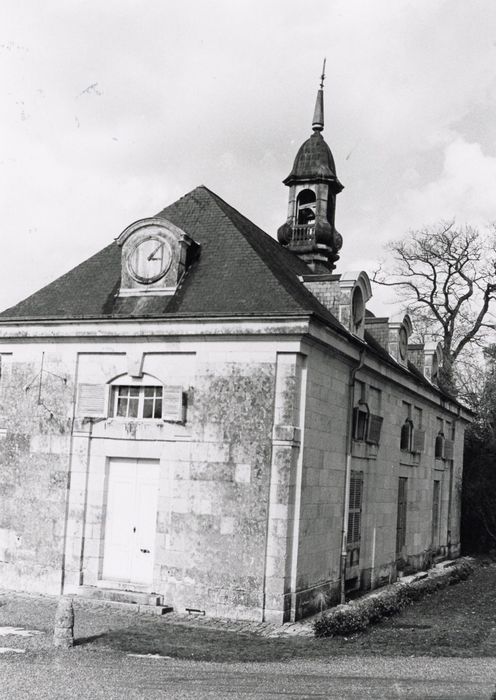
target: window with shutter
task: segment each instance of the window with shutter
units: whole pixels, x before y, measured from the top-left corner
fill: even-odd
[[[375,414],[370,414],[369,418],[367,436],[367,442],[378,445],[380,441],[381,432],[383,420],[383,417]]]
[[[425,448],[425,430],[415,429],[413,433],[413,442],[412,451],[416,453],[422,453]]]
[[[444,435],[441,431],[436,437],[435,442],[435,459],[444,459],[445,441]]]
[[[181,386],[172,386],[140,385],[116,385],[111,387],[111,402],[109,414],[113,418],[163,420],[173,422],[185,422],[185,396]]]
[[[400,449],[403,451],[410,451],[412,442],[413,423],[410,419],[406,419],[405,423],[402,425],[400,439]]]
[[[440,501],[440,480],[435,480],[433,484],[433,491],[432,514],[432,544],[435,546],[439,544],[439,523]]]
[[[348,547],[356,547],[360,544],[361,526],[361,514],[362,504],[363,482],[363,472],[359,471],[352,471],[350,481],[349,505],[348,522],[347,541]]]
[[[405,545],[406,541],[407,499],[407,478],[400,476],[398,484],[397,518],[396,541],[396,555],[400,556]]]
[[[365,440],[367,432],[368,419],[369,415],[367,410],[365,406],[359,406],[354,408],[353,421],[353,439],[360,441]]]
[[[88,384],[84,383],[78,385],[77,416],[87,418],[102,418],[106,417],[106,402],[108,387],[104,384]]]
[[[444,443],[444,459],[449,460],[453,460],[454,458],[454,442],[451,440],[445,440]]]

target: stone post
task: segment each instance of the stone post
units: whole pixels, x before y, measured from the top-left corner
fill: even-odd
[[[58,604],[55,617],[54,636],[54,647],[71,648],[74,644],[74,636],[73,632],[74,624],[74,614],[72,598],[61,597]]]

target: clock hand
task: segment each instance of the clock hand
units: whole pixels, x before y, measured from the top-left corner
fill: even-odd
[[[156,260],[159,259],[154,257],[158,250],[163,247],[163,243],[160,243],[154,251],[148,256],[147,261]]]

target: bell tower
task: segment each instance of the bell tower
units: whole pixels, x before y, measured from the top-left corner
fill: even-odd
[[[297,153],[291,173],[283,182],[289,187],[289,201],[287,221],[278,229],[278,242],[303,259],[314,273],[330,273],[335,267],[335,263],[339,258],[339,251],[342,245],[342,238],[335,226],[335,215],[336,195],[344,188],[337,177],[333,156],[329,147],[322,137],[324,126],[324,117],[323,90],[325,75],[325,59],[316,101],[312,125],[313,133],[308,140],[304,142]]]

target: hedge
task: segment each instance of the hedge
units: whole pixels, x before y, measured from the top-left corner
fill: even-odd
[[[343,604],[321,614],[313,624],[315,636],[319,637],[342,636],[350,635],[363,631],[369,625],[396,614],[416,601],[443,588],[467,579],[475,569],[475,563],[466,557],[446,565],[441,571],[435,569],[430,572],[428,577],[407,583],[398,582],[382,590],[347,604]]]

